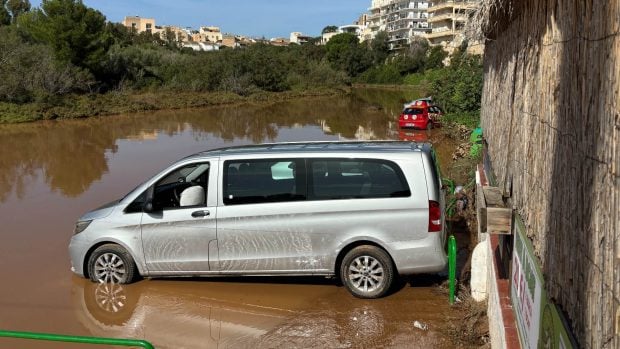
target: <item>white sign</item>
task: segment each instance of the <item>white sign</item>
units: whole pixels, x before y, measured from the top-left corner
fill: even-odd
[[[538,348],[541,307],[541,287],[542,283],[536,270],[535,262],[531,258],[526,245],[521,239],[522,234],[514,233],[515,241],[515,245],[513,251],[511,294],[514,306],[514,311],[521,338],[521,344],[525,347],[534,349]]]

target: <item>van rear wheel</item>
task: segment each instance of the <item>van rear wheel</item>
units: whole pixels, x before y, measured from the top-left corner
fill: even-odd
[[[340,266],[340,274],[341,280],[350,293],[359,298],[379,298],[386,294],[389,290],[393,282],[394,276],[394,269],[392,261],[389,255],[383,250],[375,246],[363,245],[353,249],[346,254]]]
[[[133,259],[129,253],[121,246],[114,244],[106,244],[95,249],[89,258],[88,263],[88,271],[90,279],[94,282],[105,283],[109,283],[128,284],[134,281],[138,275],[137,268]]]

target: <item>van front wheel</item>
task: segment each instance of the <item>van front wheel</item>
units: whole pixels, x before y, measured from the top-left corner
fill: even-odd
[[[90,279],[94,282],[105,283],[110,283],[127,284],[133,282],[138,275],[137,268],[133,259],[129,253],[121,246],[114,244],[106,244],[97,248],[91,255],[88,261],[88,270]]]
[[[352,294],[359,298],[379,298],[386,294],[389,290],[392,284],[394,277],[394,268],[390,257],[385,251],[375,246],[363,245],[353,249],[346,254],[340,266],[340,273],[341,281]]]

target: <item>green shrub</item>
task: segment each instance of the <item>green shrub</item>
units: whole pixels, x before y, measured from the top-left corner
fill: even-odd
[[[480,112],[462,112],[460,113],[448,113],[443,116],[443,121],[448,125],[463,125],[469,128],[473,129],[479,126],[480,120]]]
[[[389,64],[371,68],[365,72],[360,75],[357,79],[358,82],[373,84],[401,84],[403,79],[398,70],[396,66]]]

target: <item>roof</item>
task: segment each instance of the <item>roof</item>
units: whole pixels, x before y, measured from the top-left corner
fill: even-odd
[[[259,144],[253,145],[235,146],[204,151],[187,157],[220,156],[238,153],[255,154],[290,153],[343,152],[387,152],[391,153],[404,152],[410,152],[414,150],[429,152],[432,147],[431,143],[419,143],[403,141],[350,141],[344,142],[322,141],[316,142],[299,142]]]

